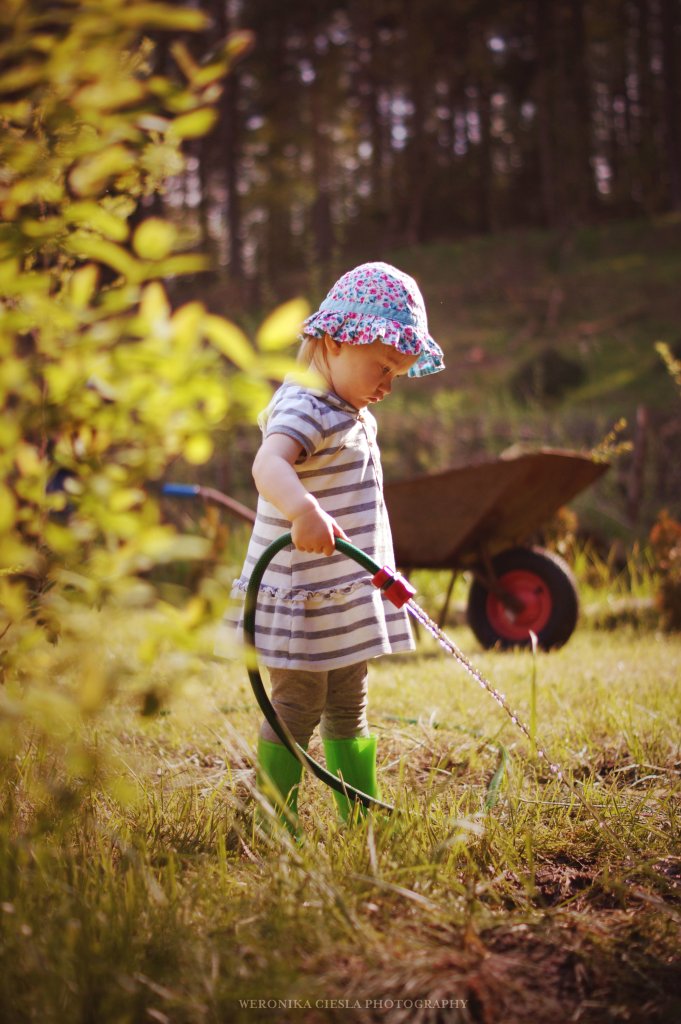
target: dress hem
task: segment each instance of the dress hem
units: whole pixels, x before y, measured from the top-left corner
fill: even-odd
[[[310,601],[336,600],[340,601],[361,588],[365,588],[371,577],[366,577],[345,586],[327,589],[309,590],[298,589],[294,590],[286,590],[266,585],[261,585],[258,590],[258,594],[288,604],[298,604]],[[247,593],[248,582],[240,579],[233,582],[232,597]]]

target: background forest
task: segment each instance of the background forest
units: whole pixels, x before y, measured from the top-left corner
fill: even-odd
[[[241,26],[256,34],[252,55],[230,79],[216,130],[196,144],[189,171],[167,200],[195,213],[195,231],[215,248],[218,263],[261,288],[286,278],[286,271],[318,267],[337,256],[391,246],[421,244],[518,227],[569,229],[581,224],[681,210],[681,135],[680,8],[677,0],[541,0],[501,3],[488,0],[380,0],[281,4],[273,0],[204,1],[198,5],[211,15],[216,36]]]
[[[186,42],[198,62],[227,30],[248,29],[254,33],[254,47],[228,78],[213,131],[189,144],[187,168],[146,205],[175,218],[196,246],[211,253],[214,271],[175,285],[176,299],[200,296],[216,310],[251,326],[272,303],[300,293],[316,303],[341,270],[363,259],[388,258],[416,276],[426,297],[433,331],[448,353],[448,371],[379,413],[389,476],[435,469],[518,442],[594,448],[622,415],[630,421],[623,435],[636,449],[595,493],[604,495],[597,513],[587,501],[592,525],[616,535],[648,529],[661,505],[677,509],[681,483],[671,465],[679,437],[677,397],[652,346],[661,339],[678,352],[681,231],[681,6],[677,0],[537,0],[530,2],[454,0],[282,3],[271,0],[203,2],[199,6],[212,18],[210,31]],[[247,435],[210,463],[210,479],[252,503],[248,466],[255,441]],[[177,40],[165,33],[157,39],[160,68],[166,67]],[[406,424],[420,442],[409,453],[397,445]]]

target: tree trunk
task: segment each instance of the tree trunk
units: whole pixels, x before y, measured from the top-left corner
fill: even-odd
[[[553,134],[554,96],[552,73],[555,61],[555,50],[553,38],[554,28],[554,17],[553,6],[545,0],[535,0],[535,42],[537,70],[536,74],[537,144],[539,163],[540,187],[542,219],[546,227],[554,227],[558,223],[555,174],[555,144]]]
[[[592,118],[589,75],[586,57],[586,34],[584,12],[584,0],[570,0],[571,29],[568,56],[569,71],[573,82],[573,110],[574,118],[572,127],[574,188],[572,205],[577,219],[585,219],[590,211],[593,192],[593,177],[590,158],[592,145],[591,136],[591,118]]]
[[[679,49],[679,34],[681,27],[681,14],[678,0],[661,0],[662,57],[663,61],[662,76],[664,108],[665,140],[669,189],[669,204],[672,210],[681,210],[681,101],[680,78],[678,69]]]
[[[312,117],[312,147],[315,196],[312,206],[312,226],[315,256],[320,263],[327,264],[331,258],[335,242],[331,206],[331,167],[330,160],[332,151],[325,133],[326,125],[322,87],[318,70],[318,75],[312,87],[311,105]]]
[[[411,128],[412,133],[407,156],[408,178],[408,189],[405,232],[407,244],[417,244],[423,241],[423,231],[424,209],[431,157],[425,136],[425,120],[426,114],[424,98],[424,83],[420,74],[420,69],[416,68],[411,84],[411,96],[414,109]]]
[[[366,105],[371,147],[371,175],[370,184],[372,205],[380,219],[384,218],[388,198],[386,194],[384,175],[385,149],[385,134],[384,120],[381,110],[381,51],[375,17],[371,8],[368,13],[368,22],[367,31],[369,43],[369,57],[365,73],[367,85]]]
[[[638,87],[638,114],[635,140],[637,148],[636,163],[636,188],[640,195],[635,197],[649,214],[658,208],[657,157],[658,157],[655,136],[655,119],[654,85],[651,67],[651,57],[650,0],[635,0],[636,22],[636,75]]]
[[[226,195],[226,220],[228,235],[228,264],[231,275],[237,278],[242,278],[244,273],[243,256],[242,221],[241,199],[238,189],[240,162],[241,128],[239,109],[239,80],[238,73],[232,72],[225,81],[220,110],[220,123],[217,134],[219,149],[219,161],[223,164]],[[214,5],[213,14],[220,37],[226,37],[232,27],[224,0],[218,0]]]
[[[223,113],[225,132],[224,152],[225,156],[225,176],[227,211],[227,221],[229,241],[229,268],[232,275],[237,278],[243,277],[244,270],[243,255],[242,220],[241,200],[238,188],[240,163],[240,135],[241,129],[238,98],[239,94],[239,80],[237,75],[232,74],[226,83],[223,98]]]
[[[491,123],[492,109],[488,88],[484,83],[480,82],[477,89],[478,95],[477,111],[479,120],[480,132],[479,155],[479,166],[477,178],[477,194],[478,230],[484,233],[493,232],[495,225],[495,220],[493,200],[493,186],[494,174],[493,165]]]
[[[634,527],[639,521],[645,486],[645,474],[647,458],[649,423],[648,408],[642,404],[637,407],[632,459],[627,486],[627,513],[630,524]]]

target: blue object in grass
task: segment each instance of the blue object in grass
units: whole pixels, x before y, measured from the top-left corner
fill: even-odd
[[[169,483],[165,483],[162,487],[162,493],[169,496],[192,497],[199,495],[199,485],[195,484]]]

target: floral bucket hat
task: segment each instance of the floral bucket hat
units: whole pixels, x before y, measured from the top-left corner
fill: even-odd
[[[420,356],[407,373],[412,377],[420,377],[445,369],[442,349],[429,334],[424,300],[414,278],[383,262],[369,262],[361,265],[344,274],[331,289],[317,311],[304,321],[301,336],[321,338],[328,333],[335,341],[355,345],[369,344],[378,340],[404,354]]]

